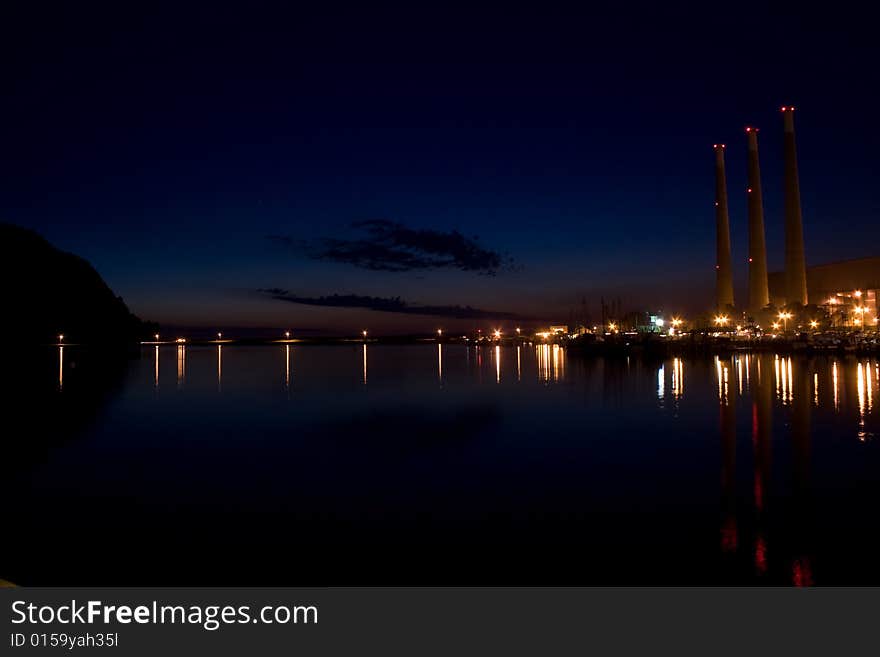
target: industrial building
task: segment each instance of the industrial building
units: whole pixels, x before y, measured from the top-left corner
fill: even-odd
[[[877,312],[877,299],[880,292],[880,257],[870,257],[832,263],[806,268],[806,286],[809,291],[811,304],[822,307],[828,314],[833,325],[855,327],[876,324]],[[769,276],[769,287],[771,303],[779,307],[784,305],[787,298],[787,283],[785,272],[771,272]]]

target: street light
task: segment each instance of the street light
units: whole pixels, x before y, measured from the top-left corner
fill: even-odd
[[[719,315],[714,318],[715,323],[719,326],[723,326],[726,325],[729,320],[729,318],[725,315]]]
[[[159,342],[159,337],[160,337],[159,333],[155,333],[157,334],[154,334],[155,341]]]
[[[783,328],[784,332],[787,331],[787,321],[792,318],[792,313],[788,312],[779,312],[779,319],[783,320]]]
[[[437,333],[438,337],[441,337],[442,335],[442,329],[437,329]]]
[[[617,330],[617,326],[614,322],[610,322],[612,323],[609,323],[608,327],[611,332],[615,332]]]
[[[290,338],[290,331],[285,331],[285,338],[288,339]]]
[[[521,331],[520,327],[518,327],[514,330],[516,330],[517,335],[520,335]]]
[[[63,342],[64,338],[64,336],[63,334],[59,334],[58,337],[59,342]]]
[[[816,329],[818,326],[818,322],[815,320],[811,320],[810,322],[810,326],[812,329]]]
[[[367,330],[363,330],[362,333],[364,340],[367,336]]]
[[[496,339],[500,339],[501,337],[501,333],[500,329],[495,329],[494,332],[494,336]]]
[[[217,334],[217,338],[219,341],[222,337],[222,332],[218,332]]]

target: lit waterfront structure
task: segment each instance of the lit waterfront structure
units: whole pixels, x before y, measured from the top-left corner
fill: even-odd
[[[803,229],[794,123],[794,107],[785,105],[782,109],[784,129],[784,137],[785,245],[786,304],[794,304],[807,305],[808,301],[806,269],[804,249]]]
[[[754,312],[766,307],[769,303],[769,295],[767,261],[762,193],[757,136],[758,128],[746,127],[748,150],[748,189],[749,253],[748,257],[749,269],[749,309]]]
[[[722,310],[734,305],[734,300],[731,259],[730,236],[727,189],[724,156],[725,144],[720,144],[713,145],[715,153],[716,189],[715,201],[716,231],[716,303],[717,309]]]

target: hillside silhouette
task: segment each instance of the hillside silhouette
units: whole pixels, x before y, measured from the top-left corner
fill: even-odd
[[[152,333],[155,325],[144,322],[130,312],[121,297],[116,296],[94,268],[83,258],[56,248],[34,231],[0,221],[0,276],[4,313],[0,328],[0,337],[22,342],[37,343],[55,342],[60,334],[65,335],[65,342],[88,343],[121,343],[132,342]]]

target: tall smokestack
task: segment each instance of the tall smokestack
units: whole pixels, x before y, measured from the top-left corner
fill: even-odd
[[[753,311],[760,310],[769,304],[769,298],[767,264],[763,207],[757,137],[758,128],[746,127],[748,147],[748,208],[749,230],[749,308]]]
[[[785,216],[785,264],[786,300],[788,304],[798,303],[806,306],[808,300],[803,235],[803,228],[800,198],[796,147],[793,118],[794,107],[782,107],[784,123],[784,160]]]
[[[718,309],[722,310],[734,304],[731,261],[730,236],[727,191],[724,158],[725,144],[715,144],[713,147],[715,151],[716,191],[715,207],[716,211],[716,301]]]

